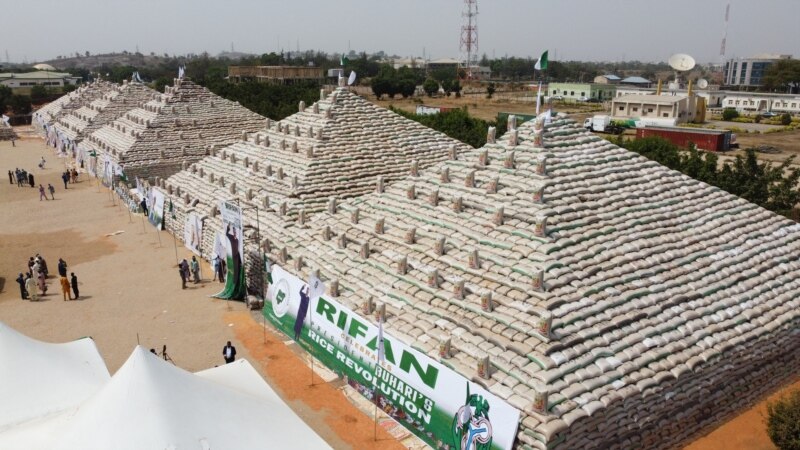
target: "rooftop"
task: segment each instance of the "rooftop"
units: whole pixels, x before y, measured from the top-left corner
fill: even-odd
[[[642,94],[626,94],[612,99],[613,102],[622,102],[626,103],[633,102],[667,104],[671,104],[679,102],[688,98],[684,95],[674,95],[676,96],[668,95]]]

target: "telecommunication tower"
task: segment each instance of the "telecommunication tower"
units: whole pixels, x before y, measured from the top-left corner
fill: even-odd
[[[464,10],[462,14],[464,18],[464,23],[461,28],[460,41],[460,50],[462,54],[466,76],[467,79],[473,79],[472,69],[477,66],[478,42],[478,32],[477,21],[478,9],[477,0],[464,0]]]

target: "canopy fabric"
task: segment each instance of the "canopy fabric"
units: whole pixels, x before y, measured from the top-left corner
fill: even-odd
[[[97,392],[110,378],[109,372],[92,338],[83,338],[72,342],[57,344],[42,342],[23,335],[0,321],[0,400],[0,432],[28,421],[35,420],[76,406]]]
[[[77,407],[49,420],[0,435],[0,449],[19,443],[32,450],[41,449],[121,449],[258,449],[281,448],[326,449],[330,447],[288,407],[245,360],[193,374],[162,360],[141,347],[136,347],[129,359],[100,391]]]

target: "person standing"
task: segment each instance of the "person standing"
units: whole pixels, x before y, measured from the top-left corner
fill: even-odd
[[[55,190],[52,184],[48,183],[48,190],[50,193],[52,201],[53,199],[54,201],[54,192]]]
[[[59,258],[58,268],[58,272],[61,277],[66,277],[67,275],[67,263],[61,258]]]
[[[224,283],[224,270],[225,270],[222,258],[218,255],[217,255],[215,259],[216,272],[220,283]]]
[[[25,288],[29,295],[31,301],[38,301],[38,294],[36,282],[30,274],[25,281]]]
[[[141,202],[140,201],[140,206],[145,217],[146,216],[147,218],[148,214],[147,201],[143,198]]]
[[[182,285],[182,289],[186,289],[186,283],[187,279],[186,272],[183,266],[180,262],[178,265],[179,273],[181,280]]]
[[[45,192],[45,188],[40,183],[39,187],[40,201],[44,198],[46,200],[47,200]]]
[[[47,290],[46,281],[45,283],[46,279],[45,276],[43,272],[39,272],[37,279],[39,288],[41,292],[41,295],[45,295]]]
[[[192,260],[190,263],[190,268],[193,278],[193,282],[196,284],[200,282],[200,268],[199,263],[194,255],[193,257],[192,255]]]
[[[22,273],[19,273],[19,275],[16,279],[16,282],[19,284],[20,288],[21,299],[25,301],[28,297],[28,294],[26,290],[25,284],[25,279]]]
[[[63,174],[62,172],[62,177],[61,177],[64,183],[64,186],[65,190],[67,189],[67,185],[69,180],[68,172],[64,172]]]
[[[44,273],[46,278],[49,274],[49,271],[45,259],[38,254],[37,253],[36,258],[40,265],[40,270]]]
[[[72,300],[70,292],[70,283],[66,276],[61,276],[60,281],[61,287],[64,301],[71,300]]]
[[[43,169],[45,168],[45,164],[46,162],[44,157],[42,155],[41,160],[39,166],[42,170]]]
[[[14,178],[13,174],[11,170],[9,170],[8,173],[10,184],[14,184],[13,178]]]
[[[71,276],[70,283],[74,294],[74,298],[76,301],[79,297],[79,293],[78,280],[75,274],[71,272]]]
[[[33,173],[29,173],[27,176],[30,187],[33,188],[35,187],[34,177]]]
[[[230,341],[227,341],[227,345],[223,348],[223,352],[222,353],[226,364],[228,364],[235,361],[236,351],[236,347],[232,346]]]

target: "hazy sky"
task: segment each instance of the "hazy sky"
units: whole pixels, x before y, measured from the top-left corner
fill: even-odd
[[[12,61],[49,59],[58,55],[79,52],[101,53],[124,50],[176,54],[208,52],[215,55],[234,46],[236,51],[262,53],[283,49],[309,49],[340,52],[348,49],[385,52],[402,56],[426,54],[434,58],[458,56],[463,0],[137,0],[0,0],[0,52],[7,50]],[[547,48],[551,59],[665,61],[671,53],[686,52],[701,62],[717,62],[724,25],[724,9],[729,0],[479,0],[478,28],[480,53],[498,56],[537,56]],[[800,58],[800,0],[732,0],[726,56],[748,56],[759,53],[790,53]]]

